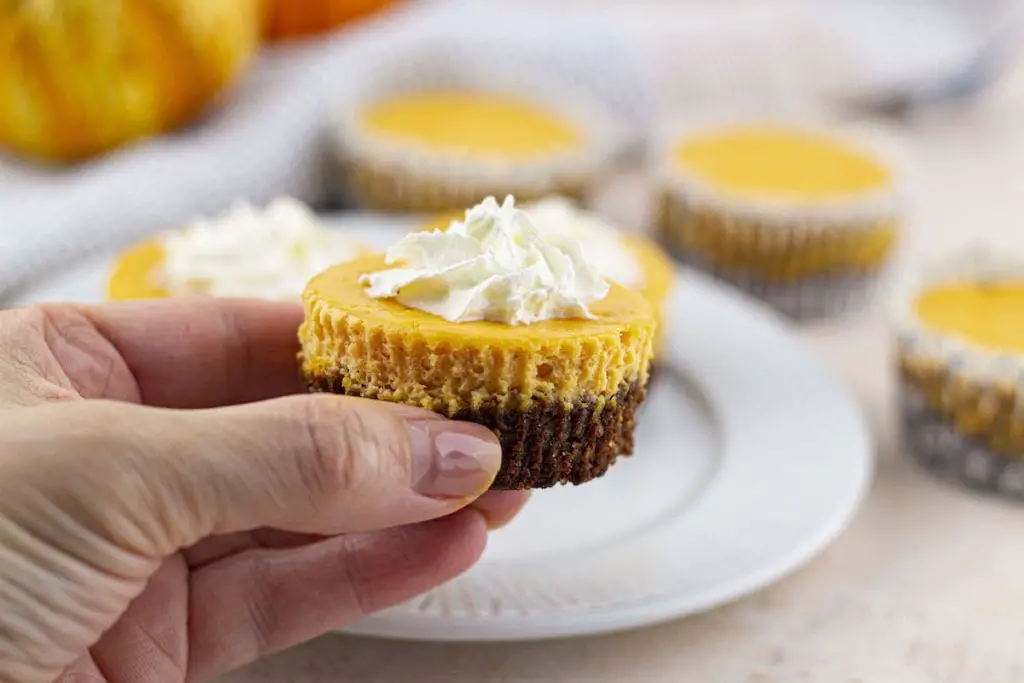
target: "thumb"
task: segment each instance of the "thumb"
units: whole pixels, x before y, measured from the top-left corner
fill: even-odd
[[[17,455],[0,460],[1,482],[46,492],[46,499],[75,508],[64,512],[84,519],[95,533],[124,549],[148,557],[162,557],[211,535],[267,527],[318,535],[363,531],[418,522],[452,513],[488,490],[501,464],[501,449],[493,433],[480,425],[446,420],[426,411],[386,403],[324,394],[309,394],[235,407],[198,411],[174,411],[94,400],[25,410],[26,419],[4,437]]]

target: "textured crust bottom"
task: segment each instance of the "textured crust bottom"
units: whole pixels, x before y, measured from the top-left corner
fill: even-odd
[[[646,396],[646,387],[635,383],[621,386],[616,395],[582,400],[568,407],[559,402],[533,401],[529,409],[522,411],[484,404],[480,408],[455,411],[447,416],[453,419],[478,423],[493,430],[501,443],[503,455],[502,466],[491,488],[497,490],[548,488],[560,484],[581,484],[603,476],[618,457],[632,455],[637,411]],[[305,380],[309,391],[362,396],[362,392],[356,387],[346,388],[342,376],[306,376]]]
[[[930,472],[975,490],[998,495],[1024,502],[1024,460],[1010,458],[993,451],[982,439],[964,434],[954,422],[930,407],[924,394],[904,380],[901,384],[901,408],[903,420],[903,436],[907,450],[917,462]]]
[[[395,169],[379,168],[354,162],[343,164],[341,173],[347,198],[364,209],[387,212],[432,213],[465,210],[489,196],[503,197],[511,193],[520,204],[538,201],[552,195],[559,195],[583,202],[591,179],[563,179],[547,184],[517,182],[514,175],[505,182],[457,183],[440,178],[428,178],[419,173],[406,173]]]
[[[675,253],[676,257],[685,264],[728,284],[762,301],[781,314],[796,321],[807,322],[832,318],[865,309],[873,299],[884,276],[884,271],[851,273],[808,277],[794,282],[769,282],[741,271],[714,266],[698,254],[690,253]]]

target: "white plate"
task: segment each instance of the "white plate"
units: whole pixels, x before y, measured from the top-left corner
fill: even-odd
[[[667,375],[654,386],[640,420],[636,456],[619,462],[603,479],[583,486],[538,492],[520,518],[494,535],[482,561],[468,573],[425,596],[361,621],[347,632],[404,639],[476,641],[538,639],[603,633],[648,625],[705,610],[756,591],[804,564],[837,536],[850,520],[869,484],[873,451],[865,421],[850,395],[779,319],[755,304],[695,274],[684,272],[673,303]],[[97,301],[102,294],[106,258],[44,282],[22,297],[21,302],[47,300]],[[362,216],[340,221],[363,238],[379,244],[394,239],[394,221]]]

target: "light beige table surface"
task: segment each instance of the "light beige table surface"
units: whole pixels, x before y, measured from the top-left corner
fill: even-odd
[[[803,570],[759,594],[712,613],[645,630],[599,638],[509,645],[428,645],[329,636],[246,669],[227,678],[236,683],[256,683],[264,681],[410,683],[504,681],[674,682],[969,683],[1024,681],[1024,508],[976,497],[929,478],[899,453],[893,414],[886,328],[879,313],[806,333],[816,351],[826,358],[864,405],[878,438],[879,460],[873,491],[850,528],[838,541]],[[1024,67],[969,111],[919,119],[899,128],[918,170],[913,180],[907,263],[964,243],[972,235],[1024,242]]]

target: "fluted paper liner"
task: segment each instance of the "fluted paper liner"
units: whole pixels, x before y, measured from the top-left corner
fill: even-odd
[[[513,195],[523,203],[556,194],[582,200],[592,185],[604,174],[627,142],[624,130],[601,103],[565,83],[553,82],[543,74],[527,72],[480,53],[472,59],[460,58],[457,51],[441,43],[432,49],[420,48],[401,55],[392,55],[385,63],[368,66],[367,75],[336,108],[333,133],[335,155],[348,195],[367,209],[432,213],[472,206],[487,196]],[[364,107],[385,97],[437,89],[456,89],[510,96],[535,104],[570,121],[583,133],[586,142],[582,149],[553,154],[547,159],[523,161],[480,160],[450,156],[433,150],[418,150],[406,143],[395,143],[375,137],[363,131],[361,117]]]
[[[1024,403],[1021,399],[1024,386],[1024,356],[1016,353],[1001,353],[974,345],[956,335],[937,332],[924,325],[913,308],[918,297],[932,286],[956,280],[999,280],[1009,277],[1024,278],[1024,258],[1004,257],[989,248],[975,248],[960,256],[937,261],[903,284],[894,300],[893,316],[896,339],[896,360],[904,441],[909,453],[928,470],[973,488],[1024,500]]]

